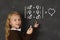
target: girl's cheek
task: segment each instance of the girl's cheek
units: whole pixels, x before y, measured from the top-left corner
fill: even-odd
[[[21,24],[21,20],[19,23]]]

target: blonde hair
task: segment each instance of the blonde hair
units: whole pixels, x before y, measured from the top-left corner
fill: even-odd
[[[9,24],[9,19],[10,21],[11,16],[15,14],[20,16],[21,19],[21,17],[20,13],[19,15],[17,11],[13,11],[12,13],[11,11],[7,17],[6,24],[5,23],[6,28],[5,26],[6,33],[5,38],[6,36],[6,40],[8,40],[9,32],[10,28],[11,28]]]

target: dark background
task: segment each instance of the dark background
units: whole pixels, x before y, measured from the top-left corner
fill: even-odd
[[[23,16],[24,14],[24,6],[32,4],[33,5],[37,5],[37,4],[45,7],[45,11],[46,10],[49,8],[55,8],[56,12],[52,17],[48,14],[46,15],[45,15],[44,19],[38,20],[38,21],[40,25],[38,31],[37,29],[38,33],[37,31],[38,34],[36,38],[36,40],[60,40],[60,0],[0,0],[0,40],[5,40],[5,24],[6,18],[9,12],[14,10],[19,11]],[[29,24],[31,22],[33,24],[30,20]],[[25,24],[25,26],[26,26],[26,25]]]

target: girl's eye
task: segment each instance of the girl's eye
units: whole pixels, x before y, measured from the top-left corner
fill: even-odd
[[[20,21],[20,19],[17,20]]]
[[[16,21],[16,19],[13,20]]]

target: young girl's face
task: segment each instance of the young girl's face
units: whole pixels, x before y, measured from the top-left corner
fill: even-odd
[[[11,27],[15,28],[19,28],[21,24],[21,17],[19,15],[13,14],[10,19],[10,23]]]

